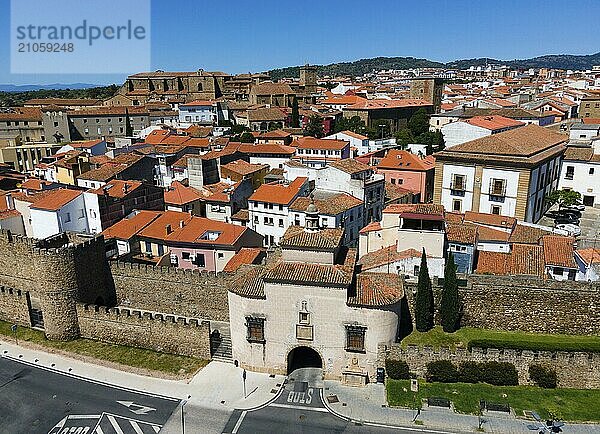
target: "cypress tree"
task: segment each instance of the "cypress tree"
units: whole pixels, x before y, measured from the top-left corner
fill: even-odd
[[[460,308],[456,270],[456,265],[454,261],[452,253],[450,253],[446,264],[444,279],[444,283],[440,305],[440,313],[441,323],[444,331],[450,333],[455,332],[459,327],[459,322]]]
[[[125,112],[125,133],[126,137],[130,137],[133,136],[133,128],[130,119],[128,110],[126,107]]]
[[[294,97],[292,106],[291,119],[291,126],[294,128],[299,128],[300,126],[300,122],[299,111],[298,102],[296,97]]]
[[[416,329],[421,332],[425,332],[433,328],[434,312],[434,304],[432,286],[428,271],[425,249],[423,249],[418,279],[415,309],[415,315]]]

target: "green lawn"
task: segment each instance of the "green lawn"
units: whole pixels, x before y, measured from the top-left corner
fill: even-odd
[[[548,417],[548,411],[567,421],[575,422],[600,421],[600,390],[556,389],[543,389],[531,386],[494,386],[486,384],[477,384],[455,383],[449,384],[420,382],[418,401],[430,397],[443,397],[452,401],[457,411],[462,413],[477,414],[480,399],[491,402],[509,404],[514,410],[518,416],[522,416],[524,410],[531,410],[536,411],[544,418]],[[410,380],[394,380],[388,379],[386,385],[389,406],[413,407],[413,394],[410,390]]]
[[[50,348],[123,365],[171,374],[180,375],[190,375],[206,365],[209,361],[184,356],[180,356],[143,349],[106,343],[82,338],[70,342],[52,341],[46,339],[43,332],[22,327],[18,327],[18,342],[24,341]],[[11,330],[11,324],[0,320],[0,334],[13,340],[14,336]]]
[[[431,330],[423,333],[415,331],[401,341],[403,346],[410,344],[421,346],[429,345],[438,348],[442,346],[469,348],[469,342],[475,343],[479,341],[483,346],[490,347],[541,350],[553,351],[552,350],[600,352],[600,336],[563,335],[551,334],[539,334],[519,332],[508,332],[464,327],[453,333],[445,333],[439,325]]]

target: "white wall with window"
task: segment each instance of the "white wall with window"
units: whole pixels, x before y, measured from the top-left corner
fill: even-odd
[[[515,170],[484,168],[482,172],[481,185],[481,191],[479,209],[474,210],[482,213],[497,214],[511,217],[515,216],[516,210],[517,198],[519,175],[519,171]]]
[[[445,164],[443,167],[441,203],[444,207],[446,211],[454,211],[463,213],[466,211],[478,211],[472,209],[473,199],[473,192],[475,181],[475,166]]]
[[[585,161],[563,160],[562,165],[558,188],[572,190],[579,192],[582,196],[582,200],[585,205],[592,206],[600,204],[600,158],[596,158],[596,161]]]
[[[264,236],[264,240],[265,246],[277,245],[285,232],[290,225],[289,209],[287,205],[263,202],[249,201],[249,227]]]

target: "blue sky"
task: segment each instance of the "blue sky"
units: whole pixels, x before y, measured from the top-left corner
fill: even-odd
[[[600,51],[600,26],[592,26],[592,17],[600,17],[600,0],[579,0],[575,2],[560,0],[471,0],[381,0],[376,2],[352,0],[297,0],[289,2],[285,0],[231,0],[227,2],[190,0],[152,0],[152,69],[175,70],[219,70],[230,73],[267,70],[271,68],[309,63],[321,64],[379,56],[410,56],[446,61],[463,58],[488,57],[503,59],[523,58],[546,54],[590,54]],[[9,48],[9,0],[0,0],[0,83],[22,84],[67,83],[79,82],[94,83],[121,83],[125,75],[64,74],[10,75]],[[89,3],[101,6],[103,1]]]

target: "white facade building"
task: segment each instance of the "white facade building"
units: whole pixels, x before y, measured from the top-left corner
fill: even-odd
[[[584,204],[588,206],[598,206],[600,203],[600,154],[594,153],[594,149],[590,147],[573,147],[569,146],[566,151],[562,163],[558,188],[562,190],[573,190],[580,193]]]

